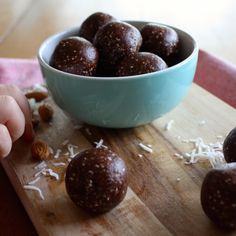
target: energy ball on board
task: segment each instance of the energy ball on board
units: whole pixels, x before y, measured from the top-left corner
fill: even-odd
[[[227,164],[227,167],[223,168],[212,169],[206,176],[203,182],[201,190],[201,204],[203,209],[205,213],[215,224],[221,228],[228,229],[233,230],[231,229],[236,229],[236,167],[235,163]]]
[[[223,149],[224,157],[227,163],[228,162],[236,162],[236,127],[233,129],[232,129],[225,139],[223,145]]]
[[[117,154],[106,148],[92,148],[79,153],[69,164],[66,173],[65,183],[67,192],[73,202],[78,206],[90,213],[103,213],[112,209],[122,201],[126,195],[128,183],[127,178],[127,169],[125,163]]]

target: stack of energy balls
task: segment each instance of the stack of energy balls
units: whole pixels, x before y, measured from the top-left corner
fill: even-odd
[[[128,76],[148,73],[162,70],[178,62],[178,55],[180,47],[179,37],[175,30],[169,27],[153,23],[147,23],[140,31],[132,25],[118,20],[106,13],[97,12],[91,15],[82,23],[77,36],[66,38],[59,42],[51,58],[50,65],[59,70],[78,75],[103,77]]]

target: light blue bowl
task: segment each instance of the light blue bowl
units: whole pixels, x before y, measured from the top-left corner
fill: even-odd
[[[182,45],[181,54],[183,59],[180,63],[161,71],[142,75],[122,77],[91,77],[75,75],[63,72],[53,68],[49,65],[49,61],[56,46],[60,40],[67,37],[76,35],[79,28],[74,28],[57,34],[47,39],[40,47],[38,57],[43,76],[50,92],[54,100],[59,107],[72,117],[80,121],[93,125],[102,127],[119,128],[125,128],[139,126],[150,122],[162,116],[177,106],[185,96],[192,83],[194,76],[197,63],[198,53],[198,48],[196,42],[190,35],[183,31],[173,27],[177,31]],[[139,29],[148,22],[131,21],[127,21]]]

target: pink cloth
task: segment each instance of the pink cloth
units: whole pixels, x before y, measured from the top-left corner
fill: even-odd
[[[200,49],[197,69],[194,81],[196,83],[224,101],[232,106],[236,108],[236,66],[231,64],[208,53]],[[43,81],[42,77],[37,60],[38,59],[14,59],[0,58],[0,84],[15,84],[21,88],[27,87],[31,86],[36,83],[40,83]]]
[[[199,50],[199,56],[198,63],[196,73],[194,80],[195,84],[196,83],[216,96],[230,105],[236,108],[236,66],[224,60],[217,58],[217,57],[202,50]]]
[[[42,83],[43,81],[41,73],[37,59],[18,59],[0,58],[0,84],[14,84],[21,88],[24,88],[29,87],[36,83]]]

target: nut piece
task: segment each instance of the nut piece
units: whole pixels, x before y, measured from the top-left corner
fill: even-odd
[[[24,95],[29,99],[31,99],[31,98],[35,99],[36,102],[39,102],[47,98],[48,97],[48,93],[43,91],[30,91],[32,92],[28,92]]]
[[[50,153],[49,149],[49,145],[46,143],[42,141],[37,141],[33,143],[31,147],[31,151],[32,157],[38,160],[48,160],[49,158]]]
[[[53,108],[48,104],[44,104],[40,106],[39,106],[38,110],[40,117],[43,120],[41,121],[48,122],[52,119],[53,115]]]

